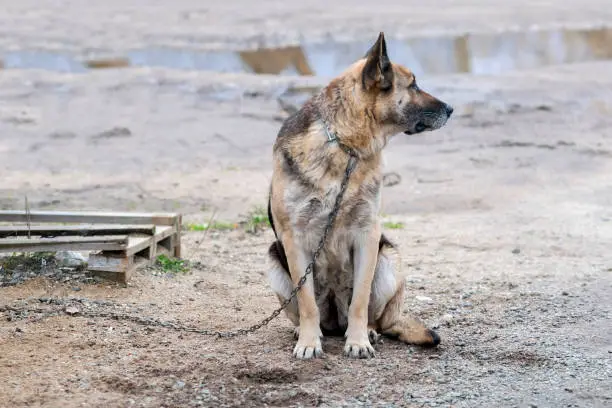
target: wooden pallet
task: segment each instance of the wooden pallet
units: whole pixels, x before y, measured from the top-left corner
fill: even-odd
[[[88,261],[88,269],[97,274],[116,281],[127,282],[132,272],[139,266],[154,264],[157,255],[164,254],[177,257],[181,257],[181,215],[172,213],[108,213],[94,212],[0,211],[0,223],[10,223],[6,225],[0,225],[0,253],[6,252],[91,251]]]

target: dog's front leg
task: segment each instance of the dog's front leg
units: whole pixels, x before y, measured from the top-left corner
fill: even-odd
[[[323,356],[321,341],[322,334],[320,327],[320,319],[319,310],[316,302],[313,279],[313,275],[310,275],[305,283],[297,294],[299,314],[299,333],[298,340],[293,352],[294,357],[301,359],[309,359]],[[301,246],[292,239],[287,239],[284,243],[291,277],[294,285],[297,285],[300,279],[304,274],[310,261]]]
[[[369,340],[368,329],[368,310],[371,288],[376,266],[378,253],[378,245],[380,237],[380,225],[374,225],[370,231],[358,235],[354,245],[354,259],[353,290],[351,302],[349,309],[347,330],[345,335],[346,341],[344,351],[345,355],[354,358],[367,358],[374,357],[375,352]]]

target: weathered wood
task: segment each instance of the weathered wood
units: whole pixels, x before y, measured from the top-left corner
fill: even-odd
[[[88,256],[88,270],[97,275],[120,282],[127,282],[132,272],[140,266],[154,263],[158,253],[180,257],[180,238],[182,219],[181,214],[167,213],[121,213],[42,211],[0,211],[0,222],[17,223],[28,222],[49,225],[0,225],[0,252],[32,252],[69,250],[78,251],[96,251]],[[29,233],[34,236],[33,240],[22,238]],[[57,225],[61,223],[69,223],[78,225]]]
[[[21,238],[6,238],[0,240],[0,252],[52,252],[66,250],[78,251],[95,250],[124,250],[128,244],[128,235],[121,236],[107,236],[85,237],[31,238],[33,239]]]
[[[155,260],[133,255],[128,256],[123,252],[102,252],[95,254],[90,254],[88,262],[88,270],[98,276],[118,282],[127,283],[132,273],[138,268],[145,265],[149,265]]]
[[[174,256],[178,258],[182,257],[181,256],[181,239],[182,219],[182,215],[178,213],[174,224],[175,228],[175,232],[173,242],[172,241],[174,248]]]
[[[94,223],[117,224],[149,224],[170,226],[175,225],[177,220],[180,216],[174,213],[131,213],[97,212],[75,212],[53,211],[29,211],[29,218],[31,223],[42,223],[46,222],[59,223]],[[28,222],[28,216],[25,211],[0,211],[0,222]]]
[[[147,260],[143,258],[142,257],[130,257],[130,263],[128,267],[123,271],[105,270],[103,265],[99,265],[98,269],[89,269],[95,276],[99,276],[110,280],[122,283],[127,283],[130,279],[135,270],[142,266],[147,264]]]
[[[88,262],[88,270],[93,271],[100,271],[120,273],[126,272],[133,264],[133,256],[126,256],[124,252],[103,252],[101,253],[93,253],[89,255]]]
[[[121,273],[106,271],[91,270],[90,273],[95,276],[111,281],[125,284],[128,280],[128,273]]]
[[[50,237],[73,236],[117,235],[122,235],[135,233],[153,235],[156,233],[156,226],[144,224],[140,225],[94,224],[79,224],[77,225],[41,225],[31,226],[30,230],[32,235],[46,238]],[[0,226],[0,238],[24,236],[28,236],[28,227],[25,225],[15,225],[13,226]],[[163,226],[164,230],[174,228],[170,226]]]
[[[126,256],[130,256],[142,251],[154,245],[154,241],[153,237],[129,237],[127,249],[126,247],[125,251]]]
[[[161,226],[156,229],[154,237],[154,242],[158,242],[172,235],[176,232],[176,228],[173,226]]]

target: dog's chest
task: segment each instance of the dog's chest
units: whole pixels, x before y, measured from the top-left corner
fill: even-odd
[[[353,189],[346,192],[343,200],[318,261],[316,271],[316,280],[317,292],[325,292],[328,288],[337,293],[352,290],[354,249],[356,241],[369,231],[377,220],[379,201],[377,194],[365,194],[359,189]],[[294,235],[309,256],[315,252],[327,225],[338,193],[340,189],[340,183],[333,185],[323,194],[310,194],[297,204],[293,219]]]
[[[330,216],[341,188],[340,183],[334,183],[321,192],[304,192],[300,194],[294,194],[291,200],[293,209],[291,219],[293,233],[297,236],[302,244],[311,250],[315,249],[327,225],[330,221]],[[329,235],[328,240],[329,249],[333,252],[331,243],[347,241],[345,246],[349,246],[354,237],[370,229],[377,220],[377,216],[380,204],[380,198],[378,194],[363,194],[357,187],[345,192]]]

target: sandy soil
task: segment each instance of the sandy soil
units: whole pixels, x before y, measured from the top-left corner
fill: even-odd
[[[443,342],[437,350],[425,350],[386,340],[372,361],[351,361],[342,357],[342,339],[325,339],[326,360],[299,363],[290,357],[294,342],[289,321],[281,317],[254,335],[229,341],[109,320],[59,316],[44,320],[0,320],[0,407],[69,407],[307,406],[612,407],[612,93],[612,62],[601,62],[510,73],[494,77],[459,75],[421,79],[422,87],[456,106],[456,114],[445,129],[424,136],[395,138],[386,153],[388,170],[402,175],[401,183],[384,191],[384,214],[405,227],[387,231],[403,251],[403,267],[410,270],[405,308],[439,329]],[[66,75],[35,71],[3,71],[0,80],[0,208],[21,208],[26,193],[36,209],[170,210],[183,212],[187,222],[206,221],[214,211],[218,219],[237,222],[256,206],[265,205],[271,166],[271,146],[284,114],[275,99],[289,84],[324,84],[328,78],[283,78],[141,69]],[[4,2],[0,26],[15,44],[77,50],[106,47],[122,33],[124,46],[185,40],[186,33],[207,44],[251,42],[266,13],[278,13],[268,23],[270,42],[292,41],[296,33],[361,35],[384,20],[399,33],[451,25],[458,30],[558,22],[591,23],[611,17],[604,1],[568,1],[551,12],[547,2],[507,2],[501,5],[476,0],[457,2],[438,0],[426,8],[409,1],[374,11],[361,1],[341,20],[318,21],[326,8],[347,12],[346,3],[290,5],[281,13],[273,1],[234,14],[228,6],[179,1],[170,11],[159,2],[141,10],[137,1],[85,9],[84,2],[66,2],[37,7],[34,2]],[[76,296],[111,301],[138,314],[188,323],[205,328],[231,329],[255,323],[278,306],[266,283],[266,251],[273,234],[268,230],[255,235],[240,231],[185,234],[184,257],[201,263],[187,275],[157,276],[142,270],[127,287],[99,284],[74,286],[43,278],[0,290],[0,305],[37,296]],[[401,20],[411,6],[411,21]]]

